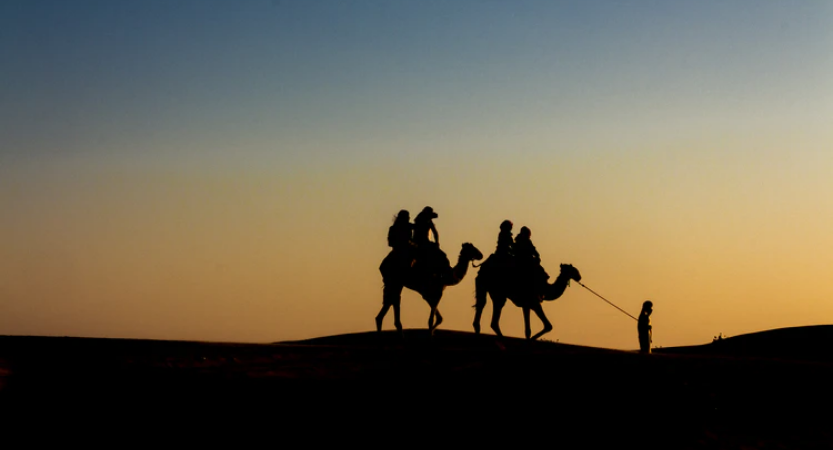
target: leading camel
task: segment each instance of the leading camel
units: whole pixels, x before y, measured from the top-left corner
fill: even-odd
[[[482,253],[470,243],[463,243],[456,266],[451,267],[446,254],[436,247],[432,249],[437,262],[432,271],[431,265],[419,260],[404,270],[402,264],[398,265],[396,255],[393,251],[384,259],[379,268],[382,275],[384,285],[383,292],[383,305],[376,319],[377,331],[381,331],[383,319],[390,307],[394,307],[394,323],[397,330],[402,334],[402,326],[400,318],[400,303],[402,289],[406,287],[419,293],[431,308],[428,325],[431,335],[443,320],[438,309],[438,305],[446,287],[456,285],[465,277],[470,261],[483,259]]]
[[[561,272],[552,284],[543,283],[542,288],[534,289],[528,284],[524,283],[523,278],[529,277],[519,277],[513,268],[497,261],[490,257],[481,266],[475,281],[476,291],[475,317],[473,324],[476,335],[480,333],[480,319],[487,300],[487,294],[491,297],[493,304],[493,313],[491,323],[491,327],[498,336],[502,336],[499,325],[500,315],[507,298],[523,310],[525,326],[525,337],[529,340],[531,335],[530,318],[530,310],[534,311],[543,324],[544,328],[530,339],[534,340],[553,329],[542,308],[542,301],[551,301],[557,299],[563,294],[571,279],[578,281],[582,280],[578,270],[570,264],[561,264]]]

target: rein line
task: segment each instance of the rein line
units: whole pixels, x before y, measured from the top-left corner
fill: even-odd
[[[609,301],[580,282],[578,280],[577,283],[591,292],[603,300],[616,308],[633,319],[638,321],[638,319],[620,308]]]

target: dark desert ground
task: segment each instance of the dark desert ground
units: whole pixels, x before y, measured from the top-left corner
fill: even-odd
[[[144,435],[163,431],[155,424],[171,419],[179,432],[190,420],[210,419],[185,428],[189,431],[212,432],[208,423],[223,423],[224,434],[232,431],[232,424],[263,420],[282,440],[296,437],[344,443],[350,439],[400,447],[418,436],[430,442],[470,446],[502,437],[549,448],[616,448],[628,446],[666,448],[833,448],[833,425],[830,421],[833,404],[833,325],[767,330],[697,346],[656,349],[650,354],[445,330],[438,330],[432,339],[424,329],[407,329],[403,340],[392,331],[349,334],[300,341],[257,344],[22,336],[0,336],[0,409],[8,433],[20,425],[85,422],[91,417],[107,418]],[[106,432],[106,427],[96,427],[95,435]]]

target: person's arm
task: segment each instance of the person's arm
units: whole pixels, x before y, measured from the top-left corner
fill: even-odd
[[[437,230],[435,226],[432,221],[431,225],[431,229],[434,235],[435,239],[435,243],[439,245],[439,236]]]

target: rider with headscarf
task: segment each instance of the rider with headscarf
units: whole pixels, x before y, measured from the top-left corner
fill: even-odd
[[[411,267],[414,257],[412,234],[413,226],[410,222],[409,212],[406,210],[400,210],[393,223],[389,228],[387,239],[388,239],[388,245],[393,248],[392,252],[400,265],[404,268]]]

